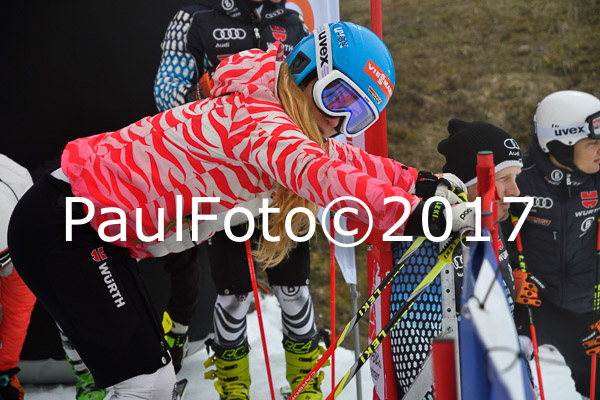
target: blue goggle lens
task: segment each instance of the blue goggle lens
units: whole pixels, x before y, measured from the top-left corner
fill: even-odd
[[[351,116],[347,117],[346,131],[350,134],[355,134],[364,130],[377,120],[377,116],[373,114],[373,110],[369,106],[366,100],[361,97],[352,86],[341,79],[335,79],[324,88],[321,94],[323,104],[328,111],[335,113],[349,112]]]

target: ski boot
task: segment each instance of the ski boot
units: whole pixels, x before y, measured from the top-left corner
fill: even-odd
[[[231,349],[225,349],[218,345],[210,338],[206,343],[207,349],[212,348],[214,355],[210,357],[204,364],[205,367],[216,366],[216,370],[210,370],[205,373],[205,379],[217,379],[214,385],[220,396],[220,400],[249,400],[249,389],[251,381],[249,367],[249,352],[250,348],[247,341],[235,348]]]
[[[77,379],[76,386],[76,400],[103,400],[106,395],[106,391],[97,387],[91,374],[87,368],[81,362],[79,366],[78,363],[74,362],[67,356],[66,358],[70,365],[73,372]],[[83,369],[80,369],[81,365],[83,365]]]
[[[325,349],[319,345],[320,334],[317,333],[315,336],[302,342],[293,340],[284,335],[283,343],[285,351],[286,365],[286,378],[289,383],[292,393],[298,387],[317,362],[321,356],[325,353]],[[307,384],[297,398],[299,400],[321,400],[323,396],[320,387],[325,375],[324,371],[319,371]],[[330,365],[328,360],[322,367]]]
[[[165,339],[168,345],[172,360],[173,368],[174,366],[175,373],[177,373],[181,370],[184,358],[186,357],[188,350],[188,341],[189,341],[187,333],[174,333],[173,329],[165,334]],[[174,326],[175,329],[175,323]]]

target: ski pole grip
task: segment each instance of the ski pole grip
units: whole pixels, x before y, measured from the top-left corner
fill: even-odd
[[[476,166],[478,189],[478,194],[482,199],[482,215],[486,215],[492,211],[491,206],[491,202],[494,200],[492,190],[491,192],[493,173],[494,169],[493,154],[491,151],[480,151],[477,155],[477,168]],[[487,228],[491,230],[491,226]]]
[[[491,235],[492,239],[492,246],[498,262],[499,262],[498,233],[495,225],[497,222],[497,208],[495,205],[496,197],[495,174],[495,167],[492,151],[480,151],[477,155],[477,175],[478,195],[481,199],[481,205],[482,227],[486,228]]]

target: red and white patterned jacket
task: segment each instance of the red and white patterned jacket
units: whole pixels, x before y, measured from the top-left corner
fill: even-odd
[[[387,230],[398,220],[405,210],[399,202],[383,205],[385,197],[400,196],[410,201],[412,211],[420,199],[407,191],[414,189],[417,171],[392,160],[370,155],[361,150],[334,140],[328,140],[327,153],[303,134],[284,111],[276,92],[276,81],[279,70],[280,47],[276,44],[265,51],[254,49],[235,54],[221,63],[213,76],[213,97],[178,107],[141,120],[117,131],[78,139],[68,143],[62,157],[62,169],[69,179],[75,196],[90,199],[96,208],[91,224],[97,231],[102,223],[115,218],[116,214],[100,214],[100,208],[117,207],[126,213],[126,240],[114,243],[128,247],[134,257],[141,258],[181,251],[194,245],[184,233],[184,241],[175,241],[175,227],[165,233],[165,240],[140,243],[136,233],[136,207],[142,210],[142,232],[147,236],[156,234],[159,224],[175,221],[176,215],[176,195],[183,195],[183,215],[191,213],[191,197],[220,197],[220,203],[202,203],[201,214],[219,215],[219,221],[203,221],[198,224],[199,240],[204,240],[223,227],[223,215],[230,209],[237,206],[244,207],[256,213],[264,198],[269,198],[276,182],[323,207],[340,196],[354,196],[365,202],[373,213],[376,228]],[[122,228],[118,225],[103,225],[108,236],[115,236]],[[158,221],[157,208],[164,208],[164,221]],[[361,211],[357,218],[366,222],[366,213]],[[244,222],[247,217],[237,213],[241,220],[232,220],[238,223]],[[341,201],[335,209],[352,204]]]

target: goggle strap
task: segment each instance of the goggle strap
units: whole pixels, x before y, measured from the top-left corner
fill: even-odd
[[[329,27],[327,23],[317,27],[314,31],[315,43],[315,56],[318,78],[320,80],[331,72],[333,68],[331,41],[331,35]]]

